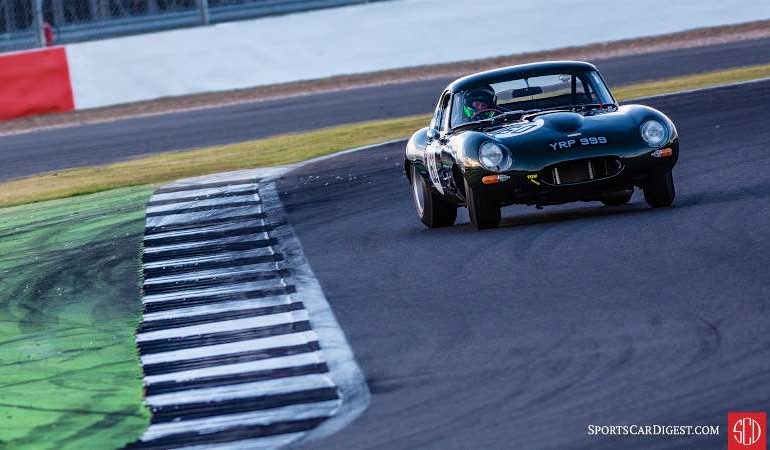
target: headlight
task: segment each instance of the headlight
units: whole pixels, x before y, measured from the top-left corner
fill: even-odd
[[[654,119],[650,119],[643,123],[640,130],[642,138],[649,146],[657,148],[663,145],[668,141],[669,133],[667,127],[659,121]]]
[[[506,149],[496,143],[490,142],[486,142],[479,147],[479,160],[482,166],[487,169],[493,171],[504,171],[511,167],[512,161]]]

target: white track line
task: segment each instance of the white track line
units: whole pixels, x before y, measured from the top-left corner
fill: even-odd
[[[254,351],[291,346],[302,345],[318,340],[316,334],[312,331],[305,331],[303,332],[279,335],[224,344],[213,345],[145,355],[141,356],[141,361],[143,365],[173,362],[179,362],[187,360],[207,357],[217,355],[224,355],[249,351]]]
[[[189,317],[214,313],[273,306],[288,304],[292,302],[289,296],[285,295],[264,297],[213,303],[208,305],[203,305],[188,307],[182,307],[175,309],[151,313],[144,313],[143,322],[184,317]]]
[[[233,267],[220,269],[213,269],[187,273],[179,275],[173,275],[158,277],[148,278],[144,280],[144,286],[151,286],[156,284],[195,280],[244,274],[269,273],[275,272],[283,267],[277,269],[273,261],[268,263],[262,263],[246,266]]]
[[[233,218],[234,220],[239,216],[250,214],[257,214],[263,212],[261,204],[260,205],[247,206],[231,208],[221,210],[205,211],[199,211],[186,213],[172,214],[161,216],[157,216],[147,217],[147,222],[148,226],[153,227],[187,224],[192,224],[206,220],[215,219],[226,219]]]
[[[144,253],[150,255],[162,252],[187,249],[211,245],[219,245],[237,242],[248,241],[266,240],[269,239],[269,235],[264,232],[257,232],[252,234],[212,239],[208,239],[191,242],[175,244],[170,244],[159,246],[145,246]]]
[[[232,294],[255,290],[263,290],[283,287],[285,285],[279,277],[274,279],[262,280],[258,281],[228,285],[223,287],[219,286],[206,288],[186,290],[175,292],[160,294],[146,295],[143,300],[143,304],[156,303],[177,300],[182,298],[189,299],[214,295]]]
[[[172,237],[193,237],[198,234],[214,232],[220,232],[235,231],[246,228],[254,227],[256,225],[251,222],[235,222],[231,223],[224,223],[220,224],[203,226],[184,230],[171,231],[155,233],[150,235],[145,235],[144,240],[145,244],[150,244],[154,241],[161,239]]]
[[[271,358],[252,362],[232,364],[198,369],[187,370],[178,372],[157,375],[145,376],[145,385],[171,381],[180,382],[198,379],[204,377],[231,375],[239,373],[287,368],[311,364],[318,364],[324,362],[323,356],[319,350],[315,352],[305,353],[282,357]]]
[[[157,193],[152,196],[152,201],[158,200],[161,201],[197,196],[213,195],[222,193],[231,192],[244,191],[256,188],[258,184],[249,182],[247,183],[237,184],[220,187],[193,189],[175,192]]]
[[[223,210],[226,206],[245,202],[258,201],[258,197],[253,194],[244,194],[244,195],[221,198],[194,200],[182,201],[182,202],[151,206],[147,207],[147,213],[151,213],[154,214],[166,211],[172,211],[186,208],[199,207],[222,207]]]
[[[300,420],[318,417],[325,417],[333,414],[339,406],[340,400],[331,400],[310,404],[294,405],[263,410],[255,412],[218,416],[201,419],[155,424],[146,431],[141,440],[145,441],[173,434],[188,432],[208,433],[227,429],[232,427],[254,425],[267,425],[281,421]]]
[[[196,336],[229,331],[233,332],[246,329],[266,327],[280,325],[286,325],[309,320],[306,311],[302,310],[240,319],[227,320],[183,327],[171,328],[168,329],[137,334],[136,338],[137,342],[143,342],[164,339],[187,337]]]
[[[143,264],[143,268],[159,268],[166,267],[190,265],[203,262],[226,261],[236,259],[271,255],[275,252],[269,247],[265,247],[252,250],[242,251],[223,252],[205,256],[181,258],[158,261]]]
[[[200,211],[182,212],[158,216],[147,217],[147,221],[153,226],[175,225],[193,223],[197,221],[212,219],[221,219],[236,218],[241,215],[261,213],[263,207],[259,204],[247,206],[241,206],[218,210]],[[152,222],[159,222],[157,224]]]
[[[190,390],[152,396],[145,398],[148,404],[155,407],[202,402],[214,402],[259,396],[286,394],[305,390],[335,387],[329,377],[322,374],[312,374],[293,377],[287,377],[240,384]]]
[[[236,192],[224,197],[207,198],[196,194],[192,194],[180,197],[165,199],[159,199],[153,198],[150,203],[163,200],[164,204],[157,204],[148,206],[148,212],[158,212],[169,209],[182,209],[187,207],[210,206],[215,206],[224,207],[246,201],[259,201],[259,196],[253,191],[257,187],[253,185],[250,189],[245,190],[241,193]]]

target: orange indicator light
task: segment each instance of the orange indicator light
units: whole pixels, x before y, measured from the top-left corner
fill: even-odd
[[[502,182],[506,181],[511,178],[510,177],[506,175],[487,175],[489,176],[484,176],[482,179],[482,183],[486,185],[499,183]]]

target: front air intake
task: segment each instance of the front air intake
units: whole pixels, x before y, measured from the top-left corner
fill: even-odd
[[[556,185],[567,185],[600,180],[608,178],[617,175],[623,168],[622,162],[617,158],[592,158],[569,161],[556,164],[547,167],[540,172],[539,178],[547,184]]]

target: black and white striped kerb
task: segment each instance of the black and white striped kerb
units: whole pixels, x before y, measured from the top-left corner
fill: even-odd
[[[295,443],[315,433],[320,436],[335,431],[362,411],[368,401],[368,392],[351,353],[285,219],[273,186],[252,174],[247,177],[222,176],[181,182],[158,189],[148,203],[143,258],[144,286],[144,314],[136,337],[143,367],[146,401],[152,412],[151,426],[131,448],[275,448]],[[342,416],[335,426],[331,417]],[[345,413],[343,403],[353,405]],[[316,332],[316,327],[331,331]]]

